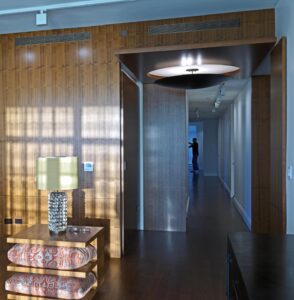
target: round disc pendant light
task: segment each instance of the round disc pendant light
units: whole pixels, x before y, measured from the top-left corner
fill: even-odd
[[[155,70],[148,73],[148,77],[155,79],[154,83],[163,86],[184,89],[196,89],[205,88],[218,85],[226,80],[230,79],[230,76],[239,71],[239,67],[224,65],[218,65],[213,64],[209,65],[198,65],[184,66],[172,67],[161,69]]]
[[[229,79],[229,77],[223,75],[215,74],[184,74],[186,75],[181,75],[162,78],[155,81],[155,84],[161,85],[163,86],[176,88],[187,89],[197,89],[209,87],[217,85]]]

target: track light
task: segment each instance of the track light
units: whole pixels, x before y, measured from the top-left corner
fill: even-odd
[[[38,12],[36,15],[36,25],[38,26],[42,26],[47,25],[47,15],[46,11],[41,10],[39,14]]]
[[[195,111],[195,116],[198,120],[200,116],[199,112],[199,108],[195,108],[194,113]]]
[[[212,113],[213,112],[214,112],[220,107],[222,100],[222,99],[225,95],[225,83],[222,83],[219,88],[218,93],[213,105],[214,105]]]

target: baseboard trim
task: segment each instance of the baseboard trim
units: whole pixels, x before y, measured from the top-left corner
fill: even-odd
[[[188,215],[190,201],[190,197],[188,195],[187,199],[186,208],[186,218]]]
[[[238,212],[242,218],[244,222],[248,228],[250,231],[251,229],[251,220],[250,218],[244,209],[241,205],[236,198],[237,197],[233,197],[232,199],[235,206]]]
[[[204,171],[204,176],[217,176],[217,173],[205,173]]]
[[[225,181],[219,176],[219,178],[226,190],[229,194],[230,195],[231,195],[231,191],[229,187]]]

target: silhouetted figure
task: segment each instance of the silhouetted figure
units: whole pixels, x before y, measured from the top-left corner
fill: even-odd
[[[193,138],[192,143],[189,143],[189,148],[192,148],[192,152],[193,156],[192,161],[193,171],[191,172],[195,173],[193,172],[198,172],[199,169],[198,164],[199,149],[198,145],[197,138]]]

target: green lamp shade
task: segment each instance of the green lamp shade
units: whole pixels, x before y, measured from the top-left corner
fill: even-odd
[[[36,171],[37,177],[37,188],[40,190],[50,190],[54,191],[63,190],[70,190],[78,188],[78,161],[77,157],[39,157],[37,160],[37,167]]]

